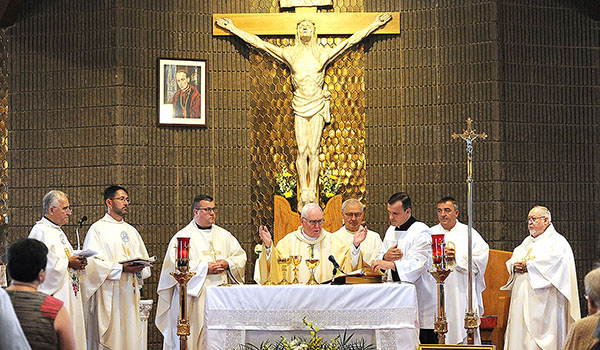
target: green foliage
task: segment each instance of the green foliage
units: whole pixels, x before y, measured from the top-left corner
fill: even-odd
[[[342,184],[342,180],[339,176],[335,175],[334,170],[332,170],[330,162],[326,162],[326,164],[321,167],[319,175],[319,183],[322,197],[328,199],[336,195],[340,188]]]
[[[311,338],[307,339],[303,337],[293,337],[289,340],[282,336],[279,340],[273,343],[268,340],[264,341],[258,346],[249,343],[238,346],[240,350],[373,350],[377,348],[374,345],[365,343],[364,339],[356,340],[352,340],[353,334],[348,335],[345,330],[342,336],[338,335],[329,342],[325,342],[318,334],[319,328],[312,323],[303,318],[303,323],[310,328]]]
[[[288,169],[287,164],[282,159],[280,171],[276,175],[276,182],[278,186],[276,193],[282,196],[287,199],[291,198],[295,195],[297,187],[297,174],[294,172]]]

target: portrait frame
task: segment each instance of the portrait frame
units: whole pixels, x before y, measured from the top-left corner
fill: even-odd
[[[207,103],[206,93],[207,87],[207,59],[186,59],[158,58],[157,68],[158,78],[157,106],[158,122],[158,126],[176,126],[199,127],[206,127],[207,123],[207,115],[206,117]]]

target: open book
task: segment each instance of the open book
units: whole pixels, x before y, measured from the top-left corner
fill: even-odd
[[[363,268],[355,270],[349,273],[345,274],[338,272],[336,276],[331,280],[325,281],[320,284],[326,284],[330,283],[335,285],[342,284],[356,284],[377,283],[381,283],[383,282],[382,278],[384,274],[379,270],[373,270],[369,265],[365,264]]]
[[[153,263],[156,262],[157,258],[158,257],[154,256],[147,259],[141,258],[136,258],[124,261],[120,261],[119,263],[122,264],[133,263],[133,266],[139,265],[148,266],[152,266]]]
[[[84,250],[77,250],[73,251],[73,256],[81,256],[85,258],[88,258],[94,256],[98,254],[96,251],[90,249],[86,249]]]

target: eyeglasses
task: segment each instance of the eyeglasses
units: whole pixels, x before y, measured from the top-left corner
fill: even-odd
[[[324,219],[316,220],[308,220],[304,218],[303,219],[311,225],[313,226],[318,225],[322,225],[324,223]]]
[[[201,210],[207,213],[215,213],[217,211],[216,207],[206,207],[202,208],[194,208],[197,210]]]
[[[526,219],[526,223],[529,223],[531,220],[531,222],[535,222],[540,219],[547,218],[544,216],[538,216],[540,217],[531,216],[533,217],[529,217]]]
[[[343,213],[345,216],[358,218],[359,217],[364,213],[361,212],[359,213]]]
[[[127,197],[120,197],[116,198],[113,198],[113,200],[118,200],[122,202],[131,203],[131,200]]]

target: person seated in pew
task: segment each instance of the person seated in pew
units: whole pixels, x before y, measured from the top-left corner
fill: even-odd
[[[600,335],[597,333],[600,328],[600,314],[597,309],[600,305],[600,267],[596,267],[586,275],[584,280],[585,296],[587,302],[588,312],[588,316],[575,322],[570,329],[564,346],[564,350],[600,350]]]
[[[8,248],[7,257],[7,270],[12,280],[11,284],[6,290],[10,297],[16,314],[30,346],[34,349],[50,349],[71,350],[76,349],[74,333],[70,317],[62,301],[49,295],[38,291],[38,287],[45,279],[48,249],[43,243],[35,239],[23,238],[18,240]]]

